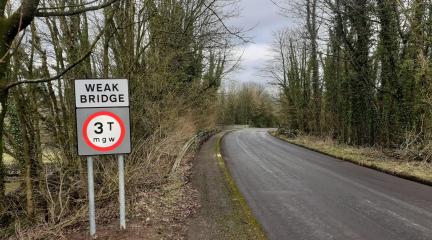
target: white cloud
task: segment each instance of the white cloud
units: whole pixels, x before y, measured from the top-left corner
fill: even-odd
[[[273,37],[273,33],[286,27],[294,27],[296,24],[295,20],[280,15],[280,10],[269,0],[240,0],[239,5],[241,10],[240,17],[229,20],[229,25],[239,27],[243,29],[249,29],[253,27],[247,34],[251,39],[253,43],[238,47],[234,49],[233,53],[235,57],[241,57],[240,69],[230,74],[228,84],[233,82],[255,82],[263,84],[266,84],[271,80],[262,76],[264,75],[261,70],[268,62],[271,58],[272,53],[271,46]]]
[[[240,69],[233,73],[229,75],[230,82],[228,85],[234,82],[242,83],[247,82],[253,82],[265,84],[269,81],[263,75],[261,71],[272,57],[271,44],[255,44],[251,43],[244,46],[240,46],[234,49],[233,53],[237,58],[241,57]]]
[[[244,64],[260,62],[264,62],[270,59],[271,57],[271,48],[270,44],[248,44],[248,45],[244,47],[240,47],[234,51],[239,55],[237,56],[241,56],[242,62]]]

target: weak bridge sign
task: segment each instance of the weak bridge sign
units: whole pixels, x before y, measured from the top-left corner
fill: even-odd
[[[85,108],[108,107],[129,107],[129,102],[128,81],[125,79],[96,79],[94,80],[75,80],[75,100],[77,108]]]
[[[130,133],[129,100],[128,80],[124,79],[81,79],[75,81],[75,97],[76,109],[78,154],[82,156],[102,155],[111,154],[126,154],[131,152]]]

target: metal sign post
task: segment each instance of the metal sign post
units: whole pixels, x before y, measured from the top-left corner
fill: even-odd
[[[126,229],[125,210],[125,196],[124,177],[124,155],[118,155],[118,160],[119,180],[119,196],[120,216],[120,228],[122,229]]]
[[[95,212],[94,190],[94,184],[93,165],[93,159],[90,155],[87,159],[88,180],[88,191],[89,209],[89,213],[90,231],[90,235],[95,235],[96,231]]]
[[[124,166],[124,154],[131,153],[131,141],[129,109],[129,97],[128,80],[124,79],[86,79],[84,80],[75,80],[75,93],[78,153],[81,156],[87,156],[88,178],[89,217],[90,227],[90,235],[96,235],[94,191],[93,158],[90,156],[103,155],[117,155],[119,174],[119,195],[120,217],[120,229],[126,229],[126,220]]]

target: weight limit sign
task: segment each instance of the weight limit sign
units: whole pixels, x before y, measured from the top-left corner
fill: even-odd
[[[77,116],[78,150],[79,155],[89,156],[94,155],[119,154],[123,154],[130,153],[130,131],[129,127],[130,123],[129,116],[129,108],[83,108],[81,109],[77,109]]]
[[[96,150],[104,152],[107,151],[111,151],[118,147],[122,142],[124,138],[125,134],[125,126],[121,118],[114,113],[110,112],[102,111],[104,112],[97,112],[89,116],[84,123],[82,131],[83,131],[84,140],[86,141],[87,145]]]

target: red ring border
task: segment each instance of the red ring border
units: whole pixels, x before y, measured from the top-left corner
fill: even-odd
[[[94,113],[88,117],[87,118],[84,123],[82,131],[84,138],[85,141],[88,146],[97,151],[104,152],[112,151],[122,144],[125,136],[125,128],[124,123],[121,118],[117,115],[111,112],[105,111],[100,111],[102,112],[98,112]],[[106,115],[111,117],[115,119],[120,124],[121,132],[119,141],[113,145],[108,147],[99,147],[93,144],[88,138],[87,131],[86,131],[90,121],[96,117],[100,116],[102,115]]]

